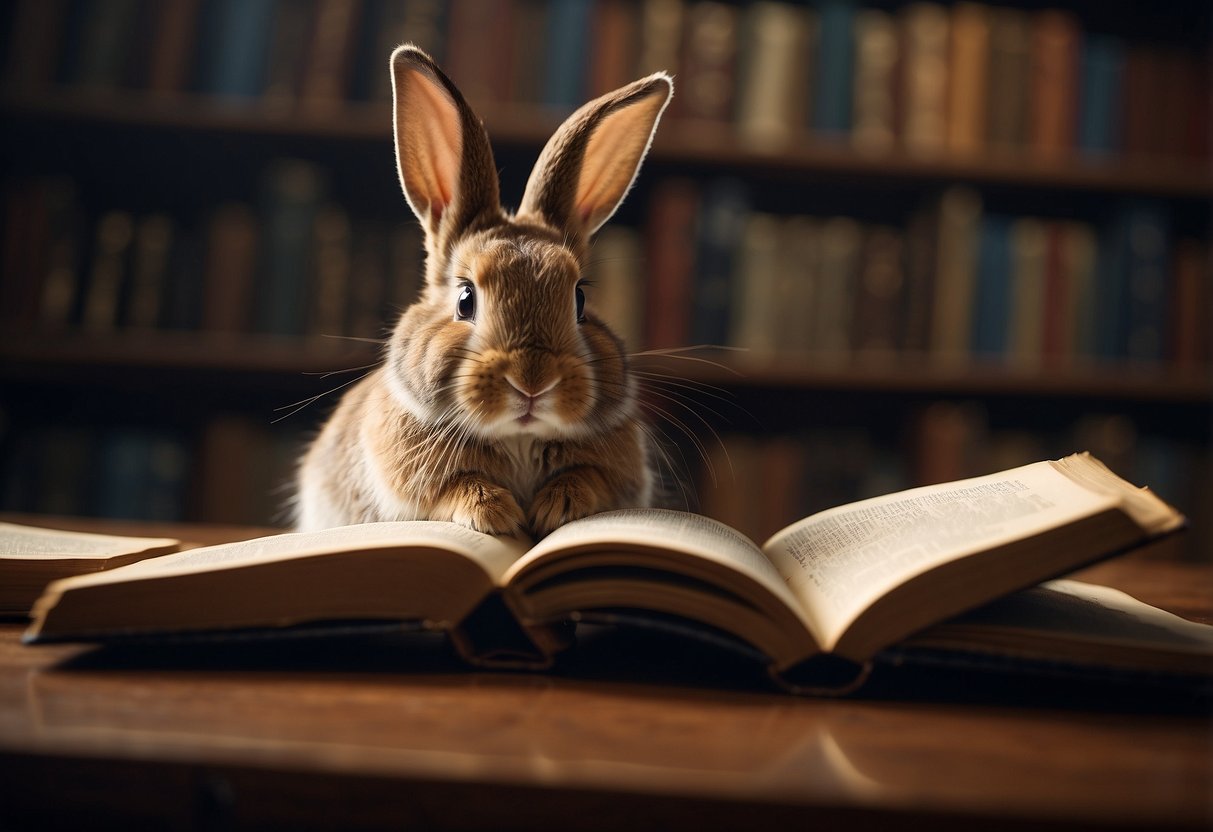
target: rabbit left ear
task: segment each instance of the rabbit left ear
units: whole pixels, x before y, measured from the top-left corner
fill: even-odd
[[[487,133],[459,91],[426,53],[409,44],[394,50],[390,63],[393,78],[395,143],[399,175],[406,198],[427,234],[427,248],[433,252],[444,247],[479,218],[500,214],[498,179]]]
[[[584,245],[597,229],[614,213],[632,185],[650,145],[660,118],[672,95],[672,80],[666,73],[656,73],[588,103],[568,118],[546,144],[529,178],[518,215],[537,215],[545,223],[563,231]]]

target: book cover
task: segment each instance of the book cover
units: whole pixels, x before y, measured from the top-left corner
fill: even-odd
[[[731,306],[732,313],[726,344],[746,350],[747,356],[759,359],[774,357],[779,354],[780,348],[776,323],[780,308],[790,300],[778,291],[777,286],[782,265],[780,247],[780,220],[774,215],[756,212],[749,215],[745,221],[736,268],[736,279],[733,283]]]
[[[1029,80],[1030,76],[1029,55],[1029,30],[1027,14],[1021,9],[1002,7],[990,7],[990,62],[988,79],[986,136],[989,149],[1003,153],[1021,148],[1026,144]]]
[[[747,142],[760,147],[778,147],[800,135],[807,120],[804,105],[808,98],[813,18],[808,10],[780,2],[758,2],[747,9],[741,29],[740,68],[738,75],[737,125],[739,133]]]
[[[641,75],[637,72],[640,18],[639,7],[630,0],[599,0],[592,8],[589,78],[587,92],[589,96],[598,96],[623,86]]]
[[[718,179],[707,186],[697,221],[692,298],[690,336],[692,344],[722,346],[728,344],[733,310],[733,286],[750,210],[749,194],[744,183],[735,179]]]
[[[724,123],[733,121],[737,99],[738,52],[740,33],[740,14],[737,7],[713,0],[703,0],[689,5],[686,11],[679,91],[670,104],[675,117]]]
[[[952,8],[949,38],[947,109],[947,146],[950,151],[972,155],[985,148],[986,111],[989,82],[988,71],[990,60],[990,11],[985,5],[962,1]]]
[[[915,154],[935,154],[945,149],[947,136],[947,114],[949,18],[945,9],[938,3],[916,2],[904,7],[900,13],[902,56],[901,78],[902,99],[900,133],[906,150]]]
[[[129,288],[120,317],[120,325],[125,328],[147,331],[157,328],[160,320],[166,287],[171,277],[169,269],[171,253],[177,225],[167,214],[157,212],[137,218],[134,229],[133,250]]]
[[[1083,39],[1082,50],[1081,85],[1079,104],[1077,146],[1084,154],[1095,157],[1104,157],[1121,152],[1122,124],[1122,104],[1124,93],[1124,49],[1120,39],[1110,35],[1090,34]]]
[[[1012,264],[1011,219],[998,215],[985,215],[981,221],[973,317],[971,348],[975,357],[987,361],[1004,359],[1008,346],[1008,329],[1012,290]]]
[[[201,91],[223,97],[252,98],[260,95],[264,89],[267,57],[275,8],[274,0],[215,0],[205,6],[208,31],[203,37],[206,48],[202,55]]]
[[[860,223],[849,217],[831,217],[824,220],[821,227],[819,270],[813,314],[813,349],[819,360],[840,361],[850,356],[863,233]]]
[[[288,110],[294,107],[299,97],[312,27],[312,18],[315,12],[315,3],[311,0],[277,0],[271,33],[269,39],[265,81],[261,99],[263,106],[271,110]],[[387,75],[386,58],[381,56],[377,62],[380,72]]]
[[[562,111],[572,111],[586,99],[587,59],[590,40],[591,0],[552,0],[548,8],[546,44],[546,63],[543,100],[546,105]]]
[[[201,314],[201,329],[211,333],[248,333],[251,327],[254,288],[259,232],[257,219],[250,205],[238,202],[230,202],[219,205],[209,218],[205,261],[203,303]]]
[[[318,209],[325,191],[324,176],[312,163],[299,160],[279,160],[268,168],[263,178],[260,208],[262,235],[258,269],[259,277],[256,286],[254,324],[257,332],[297,336],[304,334],[314,265],[310,240]]]
[[[1176,367],[1187,369],[1209,368],[1210,344],[1213,335],[1209,312],[1213,309],[1213,272],[1210,265],[1210,251],[1208,243],[1192,238],[1183,238],[1176,244],[1174,254],[1174,288],[1171,306],[1171,335],[1169,356]]]
[[[1036,14],[1031,23],[1031,69],[1028,146],[1037,156],[1047,159],[1062,158],[1074,149],[1078,103],[1079,81],[1079,62],[1082,34],[1077,17],[1059,10],[1046,10]]]
[[[353,49],[356,41],[362,8],[362,0],[317,0],[301,83],[300,104],[305,110],[315,113],[331,113],[341,109],[348,95],[348,85],[354,62]]]
[[[982,214],[981,196],[975,191],[964,186],[955,186],[945,191],[940,200],[935,282],[933,289],[933,305],[930,347],[933,358],[943,362],[954,362],[967,357],[972,338],[973,300],[978,258],[978,240]]]
[[[855,21],[855,59],[852,140],[855,147],[866,150],[886,151],[892,148],[896,139],[897,112],[895,99],[898,82],[897,68],[900,57],[900,44],[895,20],[889,12],[880,9],[864,8],[857,13]]]
[[[655,349],[690,347],[690,325],[694,300],[692,285],[695,267],[696,226],[701,198],[699,187],[690,179],[667,178],[656,184],[648,208],[648,215],[644,224],[647,297],[645,319],[645,339],[647,347]]]
[[[857,7],[853,0],[823,0],[817,5],[818,35],[815,65],[812,70],[813,87],[811,97],[811,128],[825,137],[841,138],[849,135],[851,129],[855,50],[854,30]]]
[[[904,232],[891,226],[877,225],[866,229],[862,245],[855,302],[852,344],[856,357],[862,360],[890,362],[895,359],[902,340],[901,326],[905,287],[905,265]]]
[[[1010,313],[1008,362],[1017,368],[1033,370],[1039,368],[1043,343],[1043,323],[1045,296],[1046,255],[1046,229],[1043,221],[1033,218],[1021,218],[1014,221],[1012,228],[1013,266],[1012,276],[1013,284]]]

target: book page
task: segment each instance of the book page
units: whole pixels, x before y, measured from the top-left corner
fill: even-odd
[[[1090,491],[1056,470],[1048,461],[988,476],[906,491],[824,511],[796,523],[776,534],[763,549],[824,637],[823,647],[830,650],[849,624],[874,601],[911,578],[950,561],[1095,514],[1117,504],[1116,498]]]
[[[154,578],[185,572],[197,572],[239,567],[346,551],[356,551],[383,548],[434,548],[458,553],[478,563],[495,582],[514,561],[526,551],[526,543],[512,539],[492,537],[452,523],[436,521],[400,521],[360,524],[304,533],[287,533],[220,545],[198,548],[136,563],[105,572],[71,578],[75,585],[95,584]]]
[[[0,522],[0,556],[11,560],[100,559],[157,549],[175,548],[180,541],[166,538],[128,537],[57,530]]]
[[[727,525],[701,515],[662,509],[625,509],[601,513],[569,523],[553,532],[510,568],[504,578],[506,582],[544,557],[561,551],[591,545],[633,546],[679,552],[708,560],[744,574],[768,590],[809,626],[800,611],[800,606],[775,568],[754,542]]]

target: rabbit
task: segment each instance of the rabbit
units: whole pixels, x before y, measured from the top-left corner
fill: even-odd
[[[487,534],[542,537],[566,522],[605,510],[649,506],[655,496],[648,433],[639,416],[635,384],[621,340],[586,308],[582,272],[593,233],[612,216],[633,184],[674,88],[670,75],[660,71],[592,101],[573,113],[546,143],[528,179],[521,205],[513,216],[501,209],[497,172],[486,131],[457,88],[425,52],[406,43],[391,54],[396,161],[405,198],[423,227],[426,253],[425,284],[418,300],[404,311],[385,346],[383,363],[347,392],[302,457],[297,474],[295,521],[299,531],[381,520],[423,519],[448,520]]]

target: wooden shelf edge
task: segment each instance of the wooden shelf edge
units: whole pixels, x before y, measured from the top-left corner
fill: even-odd
[[[965,155],[943,150],[936,154],[914,154],[901,150],[866,152],[851,147],[844,138],[834,142],[803,131],[777,144],[760,145],[746,140],[730,125],[670,119],[661,128],[651,150],[654,159],[744,170],[768,170],[878,178],[955,181],[1032,188],[1140,194],[1184,198],[1213,198],[1213,168],[1201,161],[1143,157],[1087,158],[1077,154],[1053,159],[1038,158],[1022,151]],[[255,99],[228,99],[55,89],[40,93],[0,91],[0,112],[25,119],[109,123],[131,127],[167,128],[287,137],[316,137],[342,141],[390,142],[390,114],[387,102],[365,102],[319,109],[268,103]],[[506,145],[542,146],[566,113],[540,105],[475,104],[495,142]]]
[[[663,382],[729,389],[760,388],[954,396],[1011,396],[1070,399],[1085,398],[1200,405],[1213,405],[1213,378],[1208,370],[1141,365],[1075,365],[1037,370],[1018,369],[1001,364],[969,361],[939,362],[926,357],[891,356],[879,359],[813,355],[767,359],[711,350],[693,350],[674,356],[641,353],[634,358],[635,367],[658,388]],[[333,374],[367,369],[379,361],[379,351],[373,344],[337,339],[300,339],[265,336],[206,336],[195,333],[156,332],[107,337],[7,338],[0,342],[0,379],[40,382],[99,370],[211,372],[243,376],[279,377]]]

